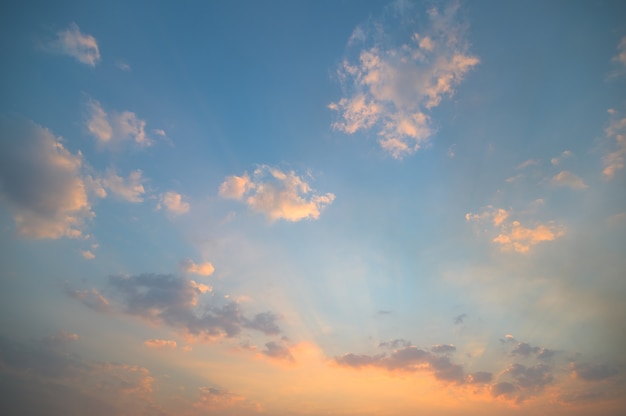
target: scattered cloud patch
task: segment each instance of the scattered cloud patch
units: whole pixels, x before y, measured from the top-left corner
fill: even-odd
[[[99,312],[108,312],[111,310],[109,301],[96,289],[86,290],[77,290],[67,289],[66,292],[69,296],[80,301],[86,306],[91,309],[95,310]]]
[[[126,179],[118,175],[114,169],[109,169],[106,174],[102,179],[102,185],[107,189],[115,196],[119,199],[134,203],[139,203],[143,201],[143,195],[145,191],[143,184],[145,180],[142,176],[142,172],[139,170],[132,171]]]
[[[151,146],[152,142],[145,132],[146,124],[145,120],[139,119],[134,112],[128,111],[119,112],[115,111],[108,113],[104,110],[99,101],[91,99],[87,104],[88,116],[86,123],[87,130],[95,138],[100,146],[107,147],[113,147],[118,146],[125,142],[131,141],[142,147],[146,147]]]
[[[177,346],[177,342],[173,340],[154,339],[151,339],[144,341],[144,345],[149,348],[154,349],[175,349]]]
[[[127,72],[131,72],[132,68],[131,67],[128,63],[124,61],[118,60],[116,63],[116,67],[122,71]]]
[[[557,166],[561,164],[564,159],[572,157],[572,152],[568,150],[564,150],[559,156],[555,157],[554,156],[551,160],[552,165]]]
[[[407,11],[391,13],[383,19],[372,23],[371,28],[361,27],[354,31],[348,43],[349,50],[358,49],[356,59],[346,58],[338,70],[338,76],[345,94],[339,101],[330,104],[329,108],[338,113],[339,118],[331,125],[334,129],[351,135],[361,130],[377,129],[380,146],[394,158],[400,159],[415,152],[427,142],[434,132],[431,123],[430,111],[439,105],[443,98],[453,96],[457,87],[469,71],[479,63],[479,59],[468,52],[469,47],[464,32],[465,26],[458,22],[457,14],[458,4],[452,4],[442,9],[433,7],[428,10],[428,23],[414,31],[412,19],[405,19],[406,15],[416,12],[407,4]],[[409,36],[397,35],[409,32]]]
[[[90,66],[95,67],[101,58],[97,41],[92,35],[82,33],[77,25],[73,22],[68,28],[57,32],[57,38],[48,44],[45,49],[51,52],[71,56],[79,62]]]
[[[194,263],[191,259],[186,259],[181,262],[181,267],[185,273],[190,273],[197,274],[203,276],[209,276],[213,274],[214,270],[214,266],[209,262],[205,262],[198,264]]]
[[[606,364],[594,364],[596,365],[585,363],[572,363],[572,373],[574,377],[590,382],[595,381],[600,381],[612,378],[621,372],[617,366]]]
[[[183,201],[182,195],[176,192],[172,191],[168,191],[160,195],[160,201],[157,206],[157,209],[166,209],[168,213],[175,215],[181,215],[189,212],[190,206],[188,202]]]
[[[620,40],[620,41],[617,48],[618,49],[618,53],[612,59],[612,61],[617,63],[621,68],[619,74],[623,73],[626,68],[626,36]]]
[[[82,257],[86,259],[87,260],[91,260],[95,259],[95,255],[92,251],[88,250],[82,250],[81,253]]]
[[[463,323],[465,318],[467,318],[467,314],[465,313],[459,315],[454,318],[454,324],[459,325]]]
[[[569,171],[561,171],[552,178],[551,181],[552,184],[558,186],[565,186],[575,190],[579,190],[586,189],[587,186],[582,179],[573,173]]]
[[[35,239],[57,239],[63,237],[77,238],[82,237],[86,221],[94,217],[82,175],[83,160],[81,153],[73,154],[65,148],[61,139],[55,136],[48,130],[28,120],[0,117],[0,202],[6,204],[12,212],[18,233],[23,237]]]
[[[499,245],[503,251],[514,251],[520,253],[525,253],[529,251],[531,247],[542,242],[551,241],[555,240],[565,234],[563,228],[551,223],[542,224],[538,223],[531,228],[524,226],[517,220],[510,220],[510,212],[500,208],[495,210],[491,205],[485,210],[479,214],[467,213],[465,217],[467,221],[477,222],[491,224],[497,234],[491,241]]]
[[[526,168],[531,166],[536,165],[540,162],[539,161],[535,159],[530,159],[523,162],[516,167],[517,170],[522,170]]]
[[[283,360],[293,362],[294,358],[288,346],[283,343],[272,341],[265,344],[265,348],[260,352],[264,355],[270,358],[279,360]]]
[[[608,127],[605,130],[606,136],[609,140],[614,141],[613,150],[604,156],[603,160],[604,166],[603,173],[607,179],[613,178],[617,172],[622,170],[624,167],[624,160],[626,153],[626,117],[622,118],[615,118],[616,112],[614,111],[609,111],[612,117]]]
[[[252,179],[246,172],[241,176],[228,176],[219,188],[219,195],[225,198],[241,200],[254,210],[263,214],[271,221],[282,219],[293,222],[305,219],[318,219],[322,210],[334,201],[335,195],[329,192],[323,195],[316,194],[306,181],[292,171],[286,173],[276,168],[262,165],[253,172]]]

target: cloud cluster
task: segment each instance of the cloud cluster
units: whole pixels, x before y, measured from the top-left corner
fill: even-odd
[[[399,342],[391,341],[380,345],[393,348],[390,354],[384,353],[373,355],[360,355],[349,353],[335,358],[335,362],[340,365],[353,368],[370,367],[380,368],[389,371],[403,371],[407,372],[424,371],[430,372],[439,380],[457,383],[488,383],[491,379],[491,373],[481,372],[466,375],[463,366],[452,362],[449,355],[455,352],[456,348],[451,345],[435,345],[429,350],[421,349],[403,340],[398,340]]]
[[[271,221],[282,219],[293,222],[305,219],[317,219],[324,208],[333,202],[335,195],[329,192],[324,195],[316,194],[308,183],[292,171],[286,173],[278,169],[263,164],[253,172],[252,178],[246,172],[241,176],[228,176],[219,188],[219,195],[224,198],[242,200],[252,209],[263,214]]]
[[[196,274],[203,276],[210,276],[214,271],[214,266],[209,262],[205,262],[197,264],[190,259],[184,259],[180,264],[183,271],[187,273],[191,273]]]
[[[608,153],[603,159],[604,165],[603,173],[606,178],[610,179],[614,177],[616,173],[624,168],[624,163],[626,152],[626,117],[623,118],[615,117],[617,111],[613,110],[608,110],[612,118],[609,125],[605,130],[607,138],[614,140],[615,145],[614,150]]]
[[[119,112],[113,111],[110,114],[106,112],[98,101],[92,99],[87,104],[88,113],[87,128],[89,132],[97,141],[99,145],[113,147],[118,146],[122,143],[128,141],[134,142],[138,145],[144,147],[150,146],[152,142],[145,132],[146,122],[137,117],[135,113],[128,111]]]
[[[161,209],[164,208],[169,213],[175,215],[181,215],[189,212],[190,206],[188,202],[184,201],[182,195],[176,192],[172,191],[168,191],[160,195],[160,201],[158,205],[157,204],[157,209]]]
[[[525,253],[529,251],[531,247],[542,242],[552,241],[564,235],[564,230],[560,227],[551,223],[542,224],[538,223],[532,228],[525,227],[518,220],[510,220],[510,212],[501,208],[495,210],[492,206],[488,206],[484,211],[478,214],[472,213],[467,213],[465,217],[467,221],[486,223],[490,225],[496,230],[497,234],[492,240],[495,243],[500,245],[503,251],[513,251],[521,253]]]
[[[418,33],[413,30],[414,21],[406,15],[412,11],[406,11],[399,16],[393,16],[391,22],[377,22],[370,31],[359,26],[350,39],[349,46],[359,46],[358,58],[354,61],[345,59],[337,73],[346,94],[338,101],[330,104],[329,108],[339,113],[339,120],[334,123],[332,128],[350,134],[375,127],[378,132],[380,146],[395,158],[401,158],[418,150],[433,133],[429,112],[440,104],[442,98],[452,96],[467,73],[479,63],[479,59],[468,53],[468,44],[464,36],[464,27],[457,22],[458,4],[452,4],[442,10],[433,7],[428,10],[428,22]],[[411,28],[409,37],[404,37],[408,29],[408,24]]]
[[[168,274],[142,274],[131,276],[110,275],[108,281],[112,296],[117,302],[115,306],[96,290],[86,291],[68,290],[69,295],[80,300],[85,306],[104,312],[118,309],[127,314],[139,317],[155,324],[165,324],[192,338],[209,341],[225,337],[236,337],[244,328],[254,330],[269,335],[278,335],[281,331],[277,323],[278,317],[270,312],[257,313],[251,317],[245,315],[235,301],[221,301],[210,295],[211,290],[209,286],[198,283],[188,277]]]
[[[9,206],[12,211],[19,234],[25,237],[37,239],[57,239],[63,237],[77,238],[82,236],[85,223],[94,216],[89,202],[85,184],[81,173],[83,162],[81,153],[73,154],[65,148],[60,138],[55,137],[50,131],[27,120],[1,117],[0,122],[0,200]]]
[[[75,23],[72,23],[67,29],[57,32],[57,38],[48,44],[46,48],[51,52],[67,55],[74,58],[79,62],[93,67],[101,60],[98,44],[95,38],[91,35],[83,34]]]

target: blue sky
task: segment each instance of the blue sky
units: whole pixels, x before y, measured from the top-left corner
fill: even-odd
[[[12,414],[177,414],[359,415],[458,414],[621,414],[624,408],[626,320],[624,275],[626,238],[626,8],[618,1],[582,2],[245,2],[115,3],[31,2],[2,6],[0,48],[5,59],[0,79],[0,369],[3,413]]]

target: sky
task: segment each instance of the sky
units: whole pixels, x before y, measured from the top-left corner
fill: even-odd
[[[46,1],[4,2],[0,8],[0,299],[0,413],[10,415],[417,415],[622,415],[626,404],[626,3],[620,1],[278,1],[166,2],[113,0],[108,2]]]

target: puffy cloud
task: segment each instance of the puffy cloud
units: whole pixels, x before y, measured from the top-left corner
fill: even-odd
[[[140,170],[132,171],[126,179],[118,175],[114,169],[109,169],[106,174],[102,179],[103,186],[120,199],[134,203],[138,203],[143,201],[142,195],[146,192],[142,183],[145,181]]]
[[[514,384],[507,382],[500,382],[491,386],[491,394],[495,397],[502,396],[509,396],[514,394],[518,390]]]
[[[456,348],[454,345],[450,344],[438,344],[431,347],[431,351],[435,353],[452,353],[456,352]]]
[[[531,247],[542,242],[548,241],[552,241],[564,235],[564,229],[551,223],[543,224],[537,224],[532,228],[525,227],[517,220],[509,220],[510,212],[503,209],[495,209],[490,206],[480,214],[467,213],[465,217],[467,221],[484,222],[491,222],[494,228],[498,234],[492,239],[493,242],[499,244],[503,251],[513,251],[521,253],[525,253],[529,251]]]
[[[286,173],[276,168],[263,165],[255,170],[252,179],[246,174],[239,176],[228,176],[219,188],[220,197],[243,200],[254,210],[264,214],[271,221],[282,219],[295,222],[304,219],[317,219],[324,207],[332,203],[335,197],[331,192],[321,196],[315,193],[307,182],[292,171]]]
[[[605,130],[607,138],[614,140],[615,145],[614,150],[608,153],[603,159],[604,165],[603,174],[609,179],[613,178],[616,173],[624,168],[624,158],[626,154],[626,118],[622,118],[620,119],[612,119],[609,125]],[[615,114],[614,110],[611,114]]]
[[[583,181],[582,179],[573,173],[568,171],[562,171],[557,174],[551,179],[551,184],[559,186],[566,186],[577,190],[586,189],[587,185]]]
[[[75,23],[72,23],[67,29],[57,32],[57,39],[49,43],[46,48],[51,52],[67,55],[74,58],[79,62],[93,67],[101,60],[98,44],[95,38],[91,35],[83,34]]]
[[[24,237],[38,239],[57,239],[62,237],[81,238],[86,221],[94,216],[88,198],[85,183],[81,174],[82,162],[82,154],[73,154],[65,148],[60,138],[55,137],[50,131],[27,120],[1,117],[0,122],[0,201],[8,205],[11,210],[19,234]]]
[[[86,124],[89,132],[97,141],[101,146],[115,146],[127,141],[132,141],[141,146],[145,147],[150,146],[152,142],[145,132],[146,125],[145,121],[137,117],[135,113],[128,111],[119,112],[113,111],[110,114],[105,111],[97,100],[90,100],[87,104],[89,115]]]
[[[151,339],[144,341],[144,345],[149,348],[157,349],[161,349],[166,348],[175,349],[177,346],[177,342],[173,340]]]
[[[456,13],[459,6],[452,5],[440,11],[435,6],[428,11],[428,24],[416,32],[406,25],[412,20],[397,16],[386,16],[384,21],[374,22],[370,31],[360,28],[350,37],[349,48],[359,47],[358,58],[354,60],[345,59],[337,72],[345,93],[339,101],[330,104],[329,108],[338,113],[339,119],[332,125],[334,129],[350,134],[374,128],[378,131],[380,146],[395,158],[399,159],[418,150],[433,133],[429,111],[438,106],[443,98],[452,96],[467,73],[479,63],[479,58],[468,54],[468,44],[464,37],[463,26],[457,22]],[[399,33],[412,32],[409,38],[396,37],[391,31]]]
[[[209,262],[205,262],[198,264],[194,263],[191,259],[186,259],[181,262],[181,267],[184,272],[197,274],[203,276],[210,276],[214,271],[214,266]]]
[[[489,372],[480,371],[478,372],[472,373],[467,376],[467,382],[471,384],[485,384],[490,382],[493,378],[493,374]]]
[[[132,276],[110,275],[108,281],[113,297],[117,302],[116,309],[121,309],[124,313],[142,318],[154,324],[165,324],[181,332],[185,335],[208,341],[224,337],[236,337],[245,327],[268,335],[278,335],[281,331],[276,322],[278,318],[271,312],[258,313],[251,317],[246,316],[240,309],[239,305],[233,301],[226,301],[210,296],[210,287],[196,282],[186,277],[167,274],[143,274]],[[67,291],[71,296],[82,301],[87,306],[93,309],[104,311],[114,309],[94,288],[92,291]]]
[[[91,260],[95,258],[95,255],[92,251],[88,250],[84,250],[80,252],[84,259]]]
[[[503,375],[513,377],[515,385],[520,392],[518,397],[518,401],[524,400],[529,395],[539,392],[547,385],[553,382],[554,378],[550,372],[550,368],[545,364],[537,364],[533,366],[527,366],[516,363],[509,367],[504,371]]]
[[[284,360],[292,362],[294,361],[294,358],[288,346],[287,346],[282,343],[272,341],[265,344],[265,349],[261,351],[262,354],[273,359]]]
[[[190,207],[189,203],[182,200],[182,195],[176,192],[172,191],[168,191],[160,196],[160,201],[157,207],[159,209],[164,208],[170,213],[176,215],[180,215],[189,212]]]

